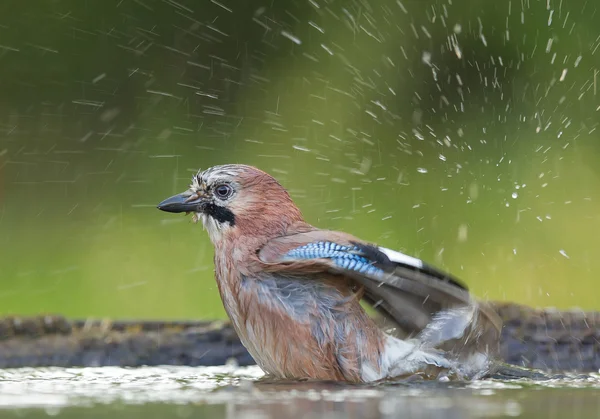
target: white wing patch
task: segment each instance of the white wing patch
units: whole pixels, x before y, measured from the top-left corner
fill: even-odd
[[[423,269],[423,261],[417,258],[412,257],[402,253],[389,249],[382,247],[377,248],[382,252],[393,262],[399,263],[411,266],[419,269]]]

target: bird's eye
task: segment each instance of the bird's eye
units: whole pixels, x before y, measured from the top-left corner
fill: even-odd
[[[230,185],[224,184],[215,187],[214,192],[215,196],[223,200],[228,199],[233,193],[233,189]]]

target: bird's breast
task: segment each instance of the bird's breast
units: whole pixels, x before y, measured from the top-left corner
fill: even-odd
[[[266,372],[277,377],[289,379],[308,378],[328,380],[367,381],[380,378],[380,358],[384,343],[383,335],[359,305],[357,300],[350,298],[338,289],[316,278],[302,278],[263,274],[245,275],[233,266],[221,264],[216,268],[217,279],[224,306],[242,342],[259,366]]]

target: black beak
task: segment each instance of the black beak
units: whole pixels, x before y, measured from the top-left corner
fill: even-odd
[[[201,204],[202,197],[190,191],[185,192],[166,199],[158,204],[157,208],[162,211],[174,213],[189,212],[198,212],[199,208]]]

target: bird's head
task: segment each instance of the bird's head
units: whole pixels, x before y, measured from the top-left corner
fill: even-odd
[[[181,213],[192,213],[194,222],[201,220],[210,237],[211,241],[216,244],[223,239],[242,236],[256,236],[273,237],[283,234],[291,224],[302,220],[302,216],[285,189],[273,177],[254,167],[243,165],[232,164],[212,167],[193,175],[189,190],[162,201],[157,208],[166,212]]]

